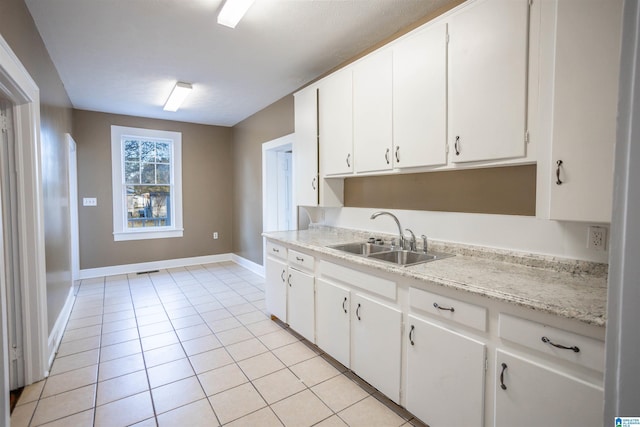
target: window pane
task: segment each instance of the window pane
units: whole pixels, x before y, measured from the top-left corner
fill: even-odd
[[[134,140],[124,140],[125,161],[139,161],[139,142]]]
[[[161,184],[170,184],[170,165],[168,164],[157,164],[156,167],[157,179],[156,183]]]
[[[149,162],[155,162],[156,155],[155,152],[155,144],[154,142],[144,141],[143,143],[142,141],[141,152],[141,160],[146,163]]]
[[[155,164],[143,164],[142,166],[142,170],[141,183],[144,184],[154,184],[156,183],[155,176]]]
[[[137,162],[125,162],[125,183],[130,184],[140,184],[140,164]]]
[[[131,185],[126,186],[127,202],[127,214],[128,218],[127,225],[128,228],[152,227],[163,227],[171,225],[170,204],[170,186],[156,186]]]
[[[168,143],[156,143],[156,162],[161,163],[169,163],[170,161],[171,153],[170,144]]]

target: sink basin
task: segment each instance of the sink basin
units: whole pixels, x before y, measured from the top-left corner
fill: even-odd
[[[370,258],[392,263],[402,266],[408,266],[427,262],[449,257],[454,255],[439,253],[430,253],[416,252],[404,250],[398,250],[396,251],[391,251],[372,254],[368,256]]]
[[[356,243],[351,243],[329,246],[330,248],[354,254],[368,256],[372,254],[379,253],[388,252],[392,249],[388,246],[379,245],[363,242],[354,242]]]

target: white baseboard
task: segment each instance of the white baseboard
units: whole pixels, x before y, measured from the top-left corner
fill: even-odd
[[[48,352],[47,367],[45,376],[49,376],[49,371],[51,367],[64,333],[68,321],[72,310],[75,299],[74,286],[71,286],[65,303],[56,321],[48,338]]]
[[[157,261],[143,263],[129,264],[80,270],[80,279],[86,279],[107,276],[136,273],[141,272],[162,269],[182,267],[220,262],[228,261],[232,261],[232,254],[228,253],[226,254],[212,255],[196,257]]]
[[[261,277],[265,277],[265,270],[264,266],[258,264],[252,261],[246,259],[235,254],[232,254],[232,261],[241,266],[261,276]]]

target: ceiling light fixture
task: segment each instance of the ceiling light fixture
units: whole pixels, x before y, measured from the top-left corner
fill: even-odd
[[[218,16],[217,23],[234,29],[238,23],[253,3],[255,0],[226,0]]]
[[[165,104],[163,110],[174,112],[178,110],[185,99],[189,94],[192,90],[192,85],[188,83],[181,82],[177,82]]]

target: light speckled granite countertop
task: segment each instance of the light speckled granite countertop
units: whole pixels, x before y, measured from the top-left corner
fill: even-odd
[[[378,269],[412,279],[425,280],[442,286],[485,296],[490,298],[515,304],[527,308],[585,322],[597,326],[606,326],[607,265],[535,255],[464,245],[429,241],[429,250],[452,253],[457,256],[417,265],[404,267],[355,255],[326,247],[330,245],[367,240],[373,233],[329,227],[315,226],[308,230],[265,233],[266,237],[302,250],[310,250],[360,265]],[[393,236],[376,233],[375,237],[392,238]]]

